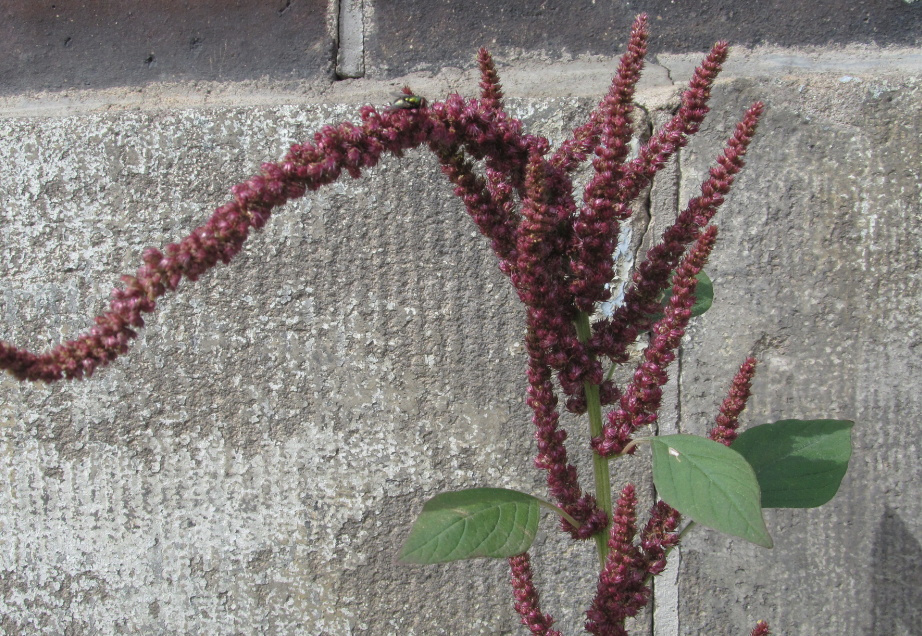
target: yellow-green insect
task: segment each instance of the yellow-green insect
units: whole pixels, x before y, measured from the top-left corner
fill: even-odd
[[[418,109],[427,107],[428,103],[424,97],[410,94],[403,94],[392,102],[391,107],[395,109]]]

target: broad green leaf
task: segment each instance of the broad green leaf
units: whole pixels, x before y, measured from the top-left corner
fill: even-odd
[[[425,503],[422,511],[416,520],[398,558],[399,563],[430,564],[479,557],[491,557],[504,558],[523,553],[529,549],[536,535],[539,519],[539,500],[531,495],[507,489],[479,488],[440,494]]]
[[[711,280],[703,270],[695,276],[698,281],[695,291],[695,302],[692,308],[691,318],[701,315],[711,308],[713,300],[713,284]],[[672,292],[672,286],[663,291],[660,297],[660,304],[665,308],[669,303]],[[658,320],[664,316],[663,311],[655,315],[655,319]]]
[[[703,270],[696,275],[698,282],[695,291],[695,302],[692,308],[691,316],[694,317],[701,315],[711,308],[713,300],[713,284],[711,280]]]
[[[756,426],[741,433],[731,446],[752,465],[761,488],[763,508],[808,508],[822,506],[835,495],[846,472],[852,451],[851,432],[854,422],[843,420],[783,420],[775,423]]]
[[[752,468],[740,454],[721,444],[702,437],[680,434],[652,438],[653,456],[653,479],[659,495],[668,504],[698,523],[768,548],[773,544],[762,517],[759,486]]]

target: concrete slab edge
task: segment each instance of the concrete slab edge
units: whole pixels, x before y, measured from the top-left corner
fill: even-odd
[[[388,80],[359,78],[328,82],[253,80],[242,82],[169,82],[96,90],[27,93],[0,98],[0,117],[61,117],[126,110],[153,110],[228,107],[255,107],[288,104],[334,103],[387,104],[403,85],[410,85],[418,93],[434,98],[454,92],[477,95],[477,70],[446,67],[436,74],[416,73]],[[743,77],[791,77],[825,75],[838,75],[842,81],[887,75],[922,75],[922,48],[899,49],[868,46],[853,46],[833,49],[734,48],[721,76],[721,82]],[[617,64],[617,58],[594,57],[550,64],[520,62],[499,68],[506,96],[524,98],[580,97],[597,98],[606,93]],[[702,54],[662,54],[646,66],[638,91],[639,101],[653,106],[673,93],[676,86],[686,83]]]

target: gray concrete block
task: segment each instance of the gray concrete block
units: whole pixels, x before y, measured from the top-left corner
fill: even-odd
[[[360,181],[343,181],[283,208],[236,260],[164,299],[131,352],[87,382],[31,386],[2,378],[3,517],[1,613],[12,633],[389,634],[489,634],[516,630],[505,561],[478,561],[425,568],[394,566],[397,551],[423,501],[444,489],[502,485],[544,495],[543,477],[532,468],[533,432],[524,398],[523,324],[520,305],[429,153],[412,153],[402,161],[389,157]],[[227,189],[324,124],[355,116],[355,105],[334,107],[225,108],[0,121],[3,213],[2,305],[5,339],[38,348],[89,327],[121,272],[134,270],[144,247],[178,240],[228,197]],[[593,591],[591,544],[571,545],[546,519],[534,555],[546,604],[568,631],[577,631]],[[563,124],[578,115],[572,105],[532,102],[518,108],[559,140]],[[585,476],[590,476],[589,455],[574,449]]]
[[[544,494],[543,478],[531,466],[534,445],[524,394],[521,312],[514,295],[430,156],[412,152],[405,160],[387,159],[359,181],[345,180],[282,208],[233,263],[164,298],[131,352],[87,382],[34,387],[0,379],[0,623],[8,633],[494,634],[523,632],[512,609],[505,563],[478,561],[427,568],[396,567],[392,561],[421,502],[442,489],[492,485]],[[705,432],[741,359],[753,351],[762,361],[745,423],[826,416],[855,419],[856,453],[840,494],[823,509],[767,512],[776,547],[770,552],[699,529],[683,548],[676,603],[638,620],[640,633],[745,633],[762,617],[780,634],[913,633],[920,566],[918,437],[919,227],[919,79],[912,73],[810,74],[796,69],[781,77],[749,57],[758,73],[733,73],[714,90],[714,110],[700,134],[657,183],[636,216],[627,247],[649,246],[677,199],[688,200],[746,105],[764,98],[769,109],[735,190],[715,220],[723,232],[710,267],[718,299],[687,335],[664,429]],[[214,106],[199,94],[171,95],[169,90],[4,102],[0,130],[2,339],[33,347],[49,346],[88,327],[121,273],[135,270],[144,247],[179,240],[228,197],[228,188],[322,125],[356,116],[356,102],[384,101],[390,82],[350,81],[291,106],[292,95],[226,87]],[[512,108],[557,144],[605,91],[613,63],[511,68]],[[592,546],[566,541],[546,518],[534,550],[538,585],[564,633],[578,633],[594,589]],[[660,122],[675,98],[666,68],[651,66],[640,102]],[[471,75],[448,70],[433,78],[408,78],[427,97],[477,89]],[[619,463],[615,484],[634,479],[651,498],[643,456]],[[573,446],[583,475],[589,476],[588,453]],[[560,86],[577,98],[554,98]]]
[[[922,408],[918,389],[922,372],[917,353],[922,316],[919,255],[922,250],[920,85],[917,77],[823,77],[733,81],[714,92],[714,109],[698,140],[682,157],[681,200],[691,197],[738,113],[752,100],[765,99],[768,111],[749,154],[748,165],[716,221],[722,231],[710,266],[716,297],[714,308],[697,322],[684,347],[681,380],[681,429],[701,435],[711,424],[733,373],[747,354],[754,353],[761,360],[744,423],[752,425],[784,419],[840,418],[854,420],[854,455],[839,494],[829,504],[814,510],[768,510],[765,518],[776,542],[771,551],[708,532],[691,533],[682,552],[680,634],[738,634],[764,617],[778,633],[879,635],[916,632],[922,609],[918,596],[922,531],[922,476],[917,459]]]

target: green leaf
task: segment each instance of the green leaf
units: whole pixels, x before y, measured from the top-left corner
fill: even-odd
[[[698,281],[695,291],[695,302],[692,308],[691,318],[701,315],[711,308],[713,301],[713,284],[711,280],[703,270],[695,277]],[[672,288],[671,286],[661,293],[659,300],[664,309],[669,303],[672,293]],[[665,314],[661,312],[654,315],[655,320],[661,319]]]
[[[762,517],[759,486],[753,469],[739,453],[721,444],[702,437],[680,434],[652,438],[653,456],[653,479],[659,495],[668,504],[698,523],[768,548],[774,545]]]
[[[822,506],[835,495],[846,472],[852,451],[851,432],[854,422],[845,420],[783,420],[775,423],[757,426],[742,432],[730,447],[745,457],[755,471],[762,493],[762,507],[767,508],[808,508]]]
[[[704,271],[700,271],[695,277],[698,281],[695,292],[695,302],[692,308],[691,318],[701,315],[711,308],[714,294],[713,289],[713,284],[711,280]]]
[[[530,547],[537,531],[539,516],[539,499],[527,494],[512,490],[492,488],[480,488],[440,494],[428,501],[415,522],[398,558],[399,563],[430,564],[479,557],[505,558],[526,552]]]

